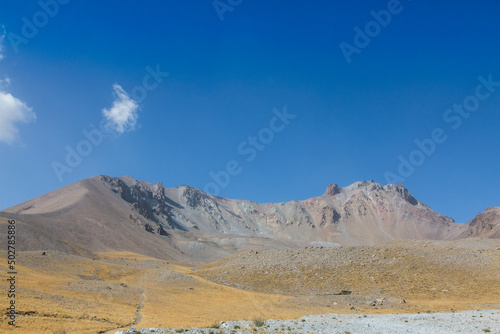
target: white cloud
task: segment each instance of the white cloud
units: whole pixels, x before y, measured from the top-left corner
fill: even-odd
[[[134,130],[138,119],[138,110],[140,110],[139,104],[126,93],[120,85],[114,83],[113,87],[114,91],[114,100],[111,109],[102,109],[103,115],[108,121],[108,127],[121,134],[127,131]]]
[[[13,143],[19,136],[19,130],[16,123],[27,123],[36,120],[36,114],[32,112],[32,108],[28,107],[26,103],[16,98],[9,93],[2,91],[10,85],[10,79],[6,76],[5,79],[0,81],[0,141],[9,144]],[[6,32],[4,27],[0,26],[3,32],[0,36],[0,60],[4,59],[4,47],[3,43]]]
[[[19,136],[19,131],[15,123],[27,123],[36,120],[36,116],[32,109],[25,104],[24,102],[16,98],[9,93],[0,90],[0,141],[9,144],[13,143]]]
[[[6,27],[2,26],[3,33],[2,34],[0,37],[0,59],[1,61],[4,57],[4,46],[3,44],[4,38],[6,34],[5,28]]]
[[[5,79],[1,80],[0,78],[0,89],[3,89],[5,86],[5,88],[9,86],[11,82],[9,77],[5,77]]]

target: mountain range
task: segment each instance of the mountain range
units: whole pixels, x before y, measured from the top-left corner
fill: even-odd
[[[416,239],[447,240],[473,237],[500,238],[500,207],[490,207],[466,224],[456,224],[452,218],[440,214],[418,200],[402,185],[382,185],[372,181],[360,181],[346,187],[330,184],[323,195],[305,200],[280,203],[258,203],[247,200],[236,200],[214,196],[189,186],[166,188],[161,183],[153,184],[127,176],[115,178],[101,175],[74,183],[0,212],[0,224],[6,224],[9,218],[17,221],[19,246],[23,250],[55,250],[95,257],[97,252],[117,251],[132,252],[164,259],[191,262],[208,262],[236,253],[260,248],[281,249],[318,246],[373,245],[396,240]]]

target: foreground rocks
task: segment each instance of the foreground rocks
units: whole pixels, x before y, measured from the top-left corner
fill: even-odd
[[[500,323],[500,310],[480,310],[449,313],[396,314],[376,315],[349,315],[331,314],[306,316],[296,320],[238,321],[223,322],[210,328],[182,329],[133,329],[126,331],[119,331],[115,334],[158,333],[190,333],[194,334],[227,333],[340,333],[364,333],[368,334],[385,333],[397,333],[420,334],[432,333],[436,334],[459,333],[499,333]]]

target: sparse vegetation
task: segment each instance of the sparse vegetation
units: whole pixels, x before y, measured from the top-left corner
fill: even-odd
[[[265,321],[261,318],[257,318],[253,320],[253,323],[255,327],[262,327],[265,323]]]
[[[500,263],[487,252],[469,254],[470,249],[496,248],[498,244],[488,240],[478,242],[471,240],[452,242],[433,242],[434,253],[414,256],[416,251],[424,252],[432,247],[419,247],[417,242],[377,247],[379,258],[392,263],[397,255],[398,263],[404,260],[404,265],[378,263],[370,268],[358,265],[357,258],[348,266],[345,278],[351,278],[350,284],[339,284],[318,290],[318,294],[325,292],[325,296],[302,298],[300,304],[288,303],[289,297],[277,294],[263,294],[265,286],[284,288],[287,280],[258,275],[252,278],[253,271],[269,261],[275,261],[288,254],[300,257],[300,251],[259,251],[259,267],[254,268],[252,264],[239,262],[235,265],[230,258],[194,269],[189,265],[174,264],[134,254],[104,253],[98,257],[84,258],[58,252],[43,257],[40,252],[22,252],[25,277],[19,284],[25,291],[24,297],[30,302],[30,308],[24,314],[60,314],[60,320],[47,329],[46,333],[60,334],[86,332],[98,332],[111,327],[104,321],[88,321],[93,317],[117,324],[127,324],[135,320],[142,288],[145,296],[144,307],[140,312],[143,319],[139,326],[162,328],[187,328],[201,324],[206,328],[211,327],[216,334],[219,328],[219,324],[211,324],[215,319],[230,318],[235,320],[262,317],[266,319],[296,319],[289,323],[292,329],[276,326],[271,322],[253,323],[253,329],[264,331],[266,326],[279,327],[278,331],[297,330],[297,324],[307,323],[306,315],[317,313],[330,314],[327,319],[338,322],[344,318],[333,314],[349,310],[347,303],[368,313],[389,313],[402,309],[438,319],[436,312],[453,310],[459,312],[479,303],[498,303],[500,299],[499,281],[491,279],[498,271]],[[356,278],[368,269],[364,283],[373,281],[383,287],[388,295],[405,292],[392,299],[384,300],[381,311],[363,307],[363,287]],[[219,275],[221,268],[230,274],[236,273],[245,265],[245,276],[240,278],[244,284],[248,276],[253,285],[246,291],[231,288],[208,279],[207,271]],[[303,270],[293,278],[293,282],[308,284],[316,279],[316,273],[325,280],[328,266],[320,266],[319,271]],[[366,246],[332,250],[340,253],[348,250],[353,255],[361,257],[359,261],[370,262],[374,251]],[[443,270],[448,274],[453,267],[459,275],[443,274],[424,265],[434,257],[438,261],[448,261]],[[29,326],[22,329],[20,333],[36,332],[36,327],[42,324],[43,317],[31,316]],[[449,293],[428,299],[430,288],[420,289],[421,282],[439,290],[448,289]],[[209,298],[201,298],[186,311],[186,295],[192,297],[193,291]],[[273,266],[269,274],[284,273],[289,268],[284,260]],[[332,292],[339,292],[343,289],[353,290],[353,294],[349,296],[328,296]],[[241,308],[241,302],[247,300],[250,295],[254,306],[249,309]],[[466,272],[478,283],[474,285],[464,284]],[[30,284],[36,281],[43,285],[43,290],[30,288]],[[478,312],[473,319],[487,320]],[[241,324],[228,329],[240,331]],[[320,249],[312,249],[309,255],[313,256]],[[0,281],[0,288],[5,289],[7,284]],[[406,299],[407,304],[400,304],[402,296]],[[323,255],[333,251],[323,248]],[[461,253],[461,263],[454,255]],[[48,298],[48,294],[58,296],[58,299]],[[471,296],[468,301],[457,296]],[[327,300],[324,304],[319,303],[320,299]],[[265,305],[275,305],[272,310]],[[486,321],[482,326],[487,330]],[[52,271],[60,273],[52,276]],[[181,329],[176,333],[187,332]]]

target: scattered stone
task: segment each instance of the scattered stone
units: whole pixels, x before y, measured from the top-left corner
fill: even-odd
[[[404,321],[404,333],[410,334],[429,333],[484,333],[484,329],[495,328],[500,320],[500,313],[496,310],[482,310],[478,318],[476,311],[467,311],[455,313],[448,312],[427,314],[384,314],[378,315],[350,314],[320,315],[311,315],[293,320],[265,320],[266,327],[259,328],[258,332],[263,334],[280,333],[362,333],[370,334],[389,333],[402,333],[401,325]],[[187,334],[236,333],[234,329],[238,329],[238,333],[253,333],[249,330],[253,325],[253,321],[230,321],[219,323],[219,331],[208,328],[176,329],[162,329],[148,328],[138,329],[132,328],[126,331],[119,331],[114,334],[149,334],[153,333],[168,334],[183,333]],[[281,326],[282,331],[278,330]]]

